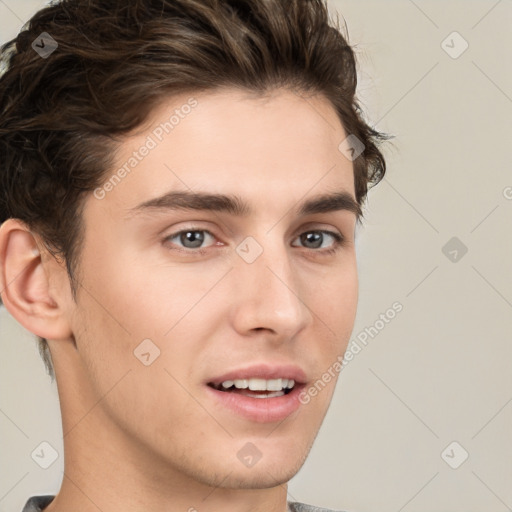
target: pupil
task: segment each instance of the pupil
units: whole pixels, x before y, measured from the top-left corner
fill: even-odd
[[[322,242],[322,236],[324,236],[320,233],[314,232],[313,233],[309,233],[305,234],[302,235],[302,239],[301,241],[303,244],[312,243],[314,248],[317,248],[321,246]]]
[[[199,231],[189,231],[181,235],[181,241],[185,247],[192,248],[196,248],[201,246],[204,240],[204,234]]]

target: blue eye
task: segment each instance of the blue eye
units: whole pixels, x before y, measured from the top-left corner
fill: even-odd
[[[343,243],[344,239],[342,235],[334,232],[323,230],[315,230],[302,233],[298,238],[305,248],[316,250],[317,249],[326,249],[325,252],[335,252]],[[327,246],[323,245],[326,240],[326,235],[335,241]],[[318,252],[324,252],[323,250]]]
[[[214,238],[212,234],[208,230],[192,229],[187,229],[171,235],[164,240],[167,241],[172,241],[176,240],[180,242],[184,248],[188,249],[192,249],[205,248],[202,245],[208,236]]]

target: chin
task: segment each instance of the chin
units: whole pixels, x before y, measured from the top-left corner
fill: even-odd
[[[221,487],[236,489],[260,489],[271,488],[285,484],[291,480],[299,470],[302,465],[294,461],[293,466],[289,462],[285,464],[272,464],[271,468],[263,464],[258,469],[257,466],[244,470],[239,470],[233,471],[229,477],[222,483]]]
[[[241,463],[230,468],[227,472],[231,471],[231,474],[223,486],[244,489],[270,488],[287,483],[290,480],[296,475],[303,465],[308,455],[311,445],[307,449],[296,442],[290,442],[281,447],[275,446],[266,448],[260,459],[255,462],[252,466],[246,467]]]

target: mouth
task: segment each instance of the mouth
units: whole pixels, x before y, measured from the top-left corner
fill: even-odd
[[[295,380],[286,378],[269,379],[255,378],[244,379],[226,380],[217,384],[213,382],[208,383],[209,386],[218,391],[229,393],[233,393],[253,398],[274,398],[283,396],[291,393],[295,386]]]
[[[266,423],[282,421],[301,407],[299,396],[306,385],[307,379],[305,372],[295,365],[283,365],[271,366],[267,364],[261,364],[228,372],[221,376],[204,382],[209,397],[215,409],[223,410],[228,414],[238,416],[255,423]]]

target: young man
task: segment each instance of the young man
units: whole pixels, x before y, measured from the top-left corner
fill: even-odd
[[[3,47],[5,71],[0,80],[0,289],[4,305],[18,322],[37,336],[50,375],[55,375],[61,407],[64,439],[64,477],[57,496],[32,496],[23,511],[72,512],[144,512],[150,510],[216,512],[273,512],[322,510],[287,500],[287,483],[303,465],[329,406],[356,314],[358,285],[354,236],[368,188],[383,177],[386,164],[377,144],[385,137],[365,124],[355,98],[356,76],[354,54],[337,27],[331,26],[323,0],[65,0],[39,11],[17,38]]]

